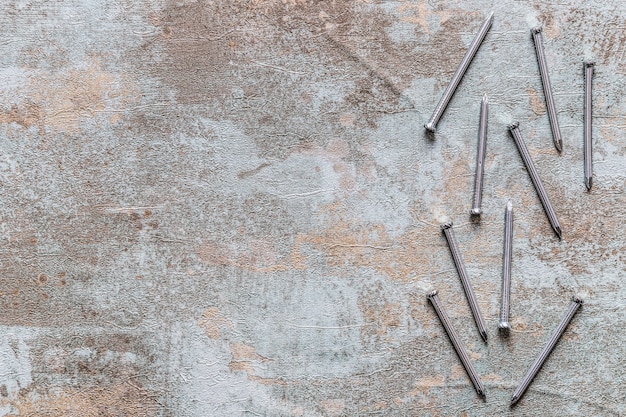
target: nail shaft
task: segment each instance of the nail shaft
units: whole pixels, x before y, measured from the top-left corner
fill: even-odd
[[[500,317],[498,328],[502,334],[508,334],[510,327],[509,319],[510,301],[511,270],[512,256],[513,213],[512,202],[508,201],[505,212],[505,226],[504,237],[503,260],[502,296],[501,304]]]
[[[445,236],[463,287],[471,311],[480,334],[484,341],[487,342],[487,337],[486,326],[482,316],[476,299],[466,270],[452,230],[452,223],[447,223],[441,226]]]
[[[519,386],[514,393],[511,400],[511,407],[519,401],[542,366],[554,348],[575,314],[584,301],[578,297],[573,297],[567,312],[556,329],[555,329],[548,342],[528,371],[522,380]]]
[[[592,186],[593,168],[592,151],[592,81],[594,70],[594,62],[585,62],[584,65],[585,87],[584,94],[584,169],[585,183],[587,190],[590,190]]]
[[[557,117],[555,105],[545,57],[541,35],[542,29],[541,27],[536,27],[531,30],[532,37],[534,42],[539,68],[541,78],[546,102],[547,111],[552,131],[554,144],[558,152],[562,152],[562,139]]]
[[[437,124],[469,66],[491,26],[493,21],[493,13],[492,11],[482,25],[468,49],[460,64],[443,94],[432,115],[431,118],[425,126],[426,130],[435,133]]]
[[[521,136],[519,128],[519,123],[515,122],[508,126],[509,129],[522,159],[526,167],[532,182],[535,188],[552,228],[560,239],[562,234],[562,230],[559,221],[550,201],[546,191],[543,185],[527,148]]]
[[[428,294],[428,298],[439,318],[454,348],[479,396],[485,397],[484,387],[470,360],[469,356],[452,324],[441,303],[437,291],[433,291]]]
[[[485,94],[482,98],[479,122],[478,139],[478,145],[476,163],[476,169],[474,187],[474,195],[472,207],[470,214],[476,216],[481,216],[481,211],[482,191],[483,185],[484,167],[486,152],[486,139],[487,131],[488,109],[488,104],[487,95]]]

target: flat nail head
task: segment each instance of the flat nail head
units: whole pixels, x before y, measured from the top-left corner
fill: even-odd
[[[531,32],[534,34],[541,33],[542,31],[542,27],[538,26],[533,28],[532,27]]]
[[[442,223],[441,228],[442,230],[446,230],[452,228],[453,224],[452,222],[447,222],[443,224]]]
[[[436,132],[436,126],[431,122],[424,125],[424,126],[427,131],[434,133]]]
[[[482,213],[481,209],[471,209],[470,212],[471,215],[476,216],[480,216]]]
[[[514,130],[519,128],[519,122],[514,122],[510,124],[509,123],[508,128],[510,130]]]

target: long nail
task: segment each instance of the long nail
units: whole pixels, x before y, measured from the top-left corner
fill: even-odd
[[[519,401],[542,366],[556,345],[568,325],[583,302],[581,298],[574,296],[567,312],[551,336],[547,344],[530,368],[512,397],[510,405],[512,406]]]
[[[522,159],[526,167],[532,182],[543,206],[544,210],[553,229],[559,238],[560,239],[562,234],[562,230],[558,219],[536,169],[525,144],[520,134],[518,122],[514,122],[508,126],[509,129]]]
[[[480,334],[484,341],[487,342],[487,337],[486,326],[481,314],[480,310],[471,285],[459,250],[452,229],[452,222],[441,225],[441,227],[444,233],[464,290],[470,308]]]
[[[513,223],[513,210],[511,201],[508,201],[505,212],[505,227],[504,238],[503,261],[502,295],[500,318],[498,327],[501,333],[505,335],[509,333],[510,327],[509,319],[510,301],[511,269],[512,257],[512,245]]]
[[[428,298],[439,318],[454,348],[479,396],[485,397],[484,387],[470,360],[466,350],[453,326],[440,301],[437,290],[428,294]]]
[[[594,62],[585,62],[584,65],[585,87],[584,94],[584,169],[585,183],[587,190],[590,190],[592,186],[593,168],[592,153],[592,79],[594,71]]]
[[[448,86],[444,92],[432,115],[430,120],[424,125],[426,129],[431,132],[435,132],[437,124],[452,97],[476,53],[490,28],[492,24],[494,14],[492,11],[484,22],[475,37],[452,78]]]
[[[548,73],[547,65],[541,37],[542,27],[536,27],[531,30],[532,37],[534,42],[544,93],[548,115],[552,131],[554,144],[558,152],[562,152],[562,140],[557,118],[556,110],[553,97],[551,85]]]
[[[474,195],[472,207],[470,214],[474,216],[481,216],[481,211],[482,191],[483,185],[484,167],[486,152],[486,139],[487,131],[488,109],[488,104],[487,95],[485,94],[482,98],[479,122],[478,139],[478,146],[476,162],[476,169],[474,187]]]

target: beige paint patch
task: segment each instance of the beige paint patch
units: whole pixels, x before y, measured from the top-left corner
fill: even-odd
[[[428,390],[433,387],[440,387],[444,386],[444,377],[440,375],[436,375],[434,376],[424,377],[417,381],[415,385],[415,389],[410,392],[408,396],[415,396]]]
[[[341,399],[330,399],[326,400],[321,400],[320,405],[329,416],[334,417],[342,415],[345,408],[345,400]]]
[[[136,85],[125,74],[114,74],[103,69],[99,61],[94,60],[87,66],[68,69],[64,71],[50,73],[39,70],[26,69],[27,81],[20,87],[20,96],[9,95],[2,97],[5,107],[0,110],[0,124],[16,123],[23,127],[37,126],[41,129],[48,128],[58,131],[73,133],[79,130],[81,120],[94,117],[98,112],[122,112],[131,104],[139,101],[140,94]],[[118,121],[112,118],[111,122]]]
[[[208,307],[203,313],[201,318],[198,322],[198,326],[202,328],[205,332],[208,337],[213,340],[221,338],[222,329],[226,328],[231,329],[232,327],[232,322],[221,314],[221,313],[217,307]]]
[[[359,224],[350,218],[340,203],[326,208],[331,218],[327,228],[312,234],[298,234],[291,255],[292,268],[306,269],[306,254],[311,246],[323,253],[329,265],[340,268],[350,265],[371,268],[393,279],[406,282],[413,279],[418,270],[421,276],[440,272],[441,268],[439,263],[440,253],[438,246],[431,243],[439,237],[438,227],[411,230],[393,239],[388,234],[383,224]]]
[[[18,410],[17,414],[6,414],[7,417],[27,416],[34,417],[60,416],[67,417],[106,417],[129,416],[143,417],[156,416],[160,405],[155,401],[156,396],[135,384],[129,383],[99,388],[92,388],[81,390],[70,390],[62,391],[58,394],[41,396],[33,393],[24,395],[15,400],[2,399],[0,403],[5,406],[12,406]]]
[[[529,105],[531,109],[536,116],[541,116],[546,113],[546,107],[542,97],[540,97],[537,91],[529,87],[526,91],[529,97]]]
[[[402,15],[401,20],[402,21],[418,25],[422,32],[427,34],[431,31],[429,29],[428,18],[430,15],[430,11],[425,1],[422,1],[417,4],[413,4],[407,3],[403,4],[398,7],[398,13]]]

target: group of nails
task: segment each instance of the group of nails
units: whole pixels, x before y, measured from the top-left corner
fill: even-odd
[[[438,122],[493,22],[493,11],[482,25],[435,109],[431,118],[425,125],[426,130],[434,134]],[[503,336],[507,336],[510,330],[509,315],[513,225],[513,204],[509,201],[506,207],[504,236],[502,297],[499,324],[499,333]],[[508,127],[552,228],[560,240],[562,232],[561,226],[520,132],[519,123],[513,122]],[[546,345],[531,366],[511,398],[510,405],[515,405],[522,397],[554,348],[583,301],[580,297],[575,296],[562,320],[552,334]],[[479,396],[485,398],[484,386],[474,368],[466,350],[443,307],[436,290],[428,293],[428,298],[440,320],[455,350]],[[444,223],[442,228],[458,273],[476,325],[483,340],[487,342],[487,334],[485,322],[482,316],[453,233],[452,223]],[[562,141],[543,47],[540,26],[530,30],[535,48],[554,144],[558,152],[562,152]],[[473,202],[470,214],[480,220],[481,211],[482,189],[486,144],[488,102],[486,94],[482,100],[479,120],[477,160]],[[592,186],[591,85],[594,66],[594,62],[584,62],[585,91],[584,96],[584,173],[586,189],[590,190]]]

